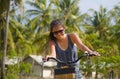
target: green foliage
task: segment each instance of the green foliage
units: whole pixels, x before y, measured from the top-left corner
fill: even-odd
[[[14,65],[10,65],[6,66],[6,78],[4,79],[19,79],[19,76],[17,76],[21,74],[24,75],[29,75],[31,71],[31,66],[32,68],[31,64],[22,62],[21,64],[20,62],[20,67],[18,64]]]
[[[29,63],[22,62],[20,65],[19,72],[20,73],[23,75],[29,75],[30,74],[32,70],[31,71],[32,65]]]
[[[19,69],[17,65],[8,65],[6,71],[6,78],[4,79],[19,79],[18,75],[19,73]]]
[[[48,32],[49,26],[49,24],[52,19],[59,18],[63,20],[63,22],[67,28],[66,31],[68,33],[72,31],[72,32],[76,32],[85,44],[91,49],[100,53],[102,55],[99,57],[92,57],[91,59],[91,63],[89,64],[87,63],[85,57],[81,62],[81,68],[84,72],[85,75],[90,72],[95,71],[99,74],[99,73],[108,76],[109,70],[111,70],[111,68],[117,73],[120,68],[119,64],[120,60],[120,43],[120,19],[119,14],[120,16],[120,10],[119,5],[115,6],[114,8],[109,11],[103,7],[101,6],[99,10],[99,11],[92,10],[93,14],[94,15],[84,14],[80,14],[79,9],[78,4],[80,0],[52,0],[48,2],[46,1],[48,0],[36,0],[32,1],[27,1],[28,5],[29,5],[33,8],[28,9],[25,13],[20,12],[21,14],[17,13],[16,15],[14,12],[19,10],[15,9],[11,11],[10,18],[9,28],[8,35],[8,42],[7,55],[8,57],[12,57],[16,56],[23,57],[30,54],[47,54],[49,53],[48,48],[49,30]],[[29,75],[31,71],[31,64],[22,62],[19,67],[16,65],[12,66],[8,66],[6,72],[6,79],[18,79],[18,76],[20,73]],[[0,0],[0,51],[0,58],[2,57],[3,39],[5,22],[4,16],[5,16],[4,12],[7,6],[5,0]],[[20,4],[23,2],[20,0],[13,0],[15,4]],[[110,23],[112,22],[110,21],[114,21],[114,25]],[[81,54],[80,50],[78,54]],[[18,8],[22,9],[19,7],[18,7]]]

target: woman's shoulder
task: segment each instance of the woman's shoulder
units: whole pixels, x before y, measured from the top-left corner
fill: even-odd
[[[75,42],[75,41],[78,36],[76,33],[69,33],[70,39],[71,39],[74,44]]]
[[[69,36],[72,38],[76,38],[74,37],[79,36],[75,33],[69,33]]]
[[[54,45],[55,44],[53,40],[49,40],[49,45]]]

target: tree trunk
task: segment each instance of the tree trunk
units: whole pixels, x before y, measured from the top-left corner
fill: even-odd
[[[98,72],[96,70],[95,79],[98,79]]]
[[[1,79],[5,79],[5,61],[7,48],[7,41],[8,33],[9,19],[9,10],[10,4],[10,0],[8,0],[8,5],[6,15],[6,22],[4,34],[5,34],[4,37],[4,47],[2,56],[2,60],[1,73]]]

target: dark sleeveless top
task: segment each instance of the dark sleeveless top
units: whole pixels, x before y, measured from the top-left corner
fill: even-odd
[[[77,48],[76,47],[72,42],[69,34],[67,34],[68,40],[68,48],[66,50],[62,50],[59,46],[56,40],[55,41],[56,57],[56,58],[64,62],[68,62],[71,61],[69,62],[74,61],[78,58],[77,55]],[[57,63],[57,67],[65,66],[63,64]],[[79,64],[77,63],[73,63],[75,64],[71,64],[70,66],[76,66]]]

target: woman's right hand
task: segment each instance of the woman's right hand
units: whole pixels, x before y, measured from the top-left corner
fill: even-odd
[[[49,60],[47,59],[54,56],[48,55],[47,55],[43,57],[43,61],[45,62]]]
[[[45,56],[41,59],[45,62],[46,62],[49,56],[47,55]]]

